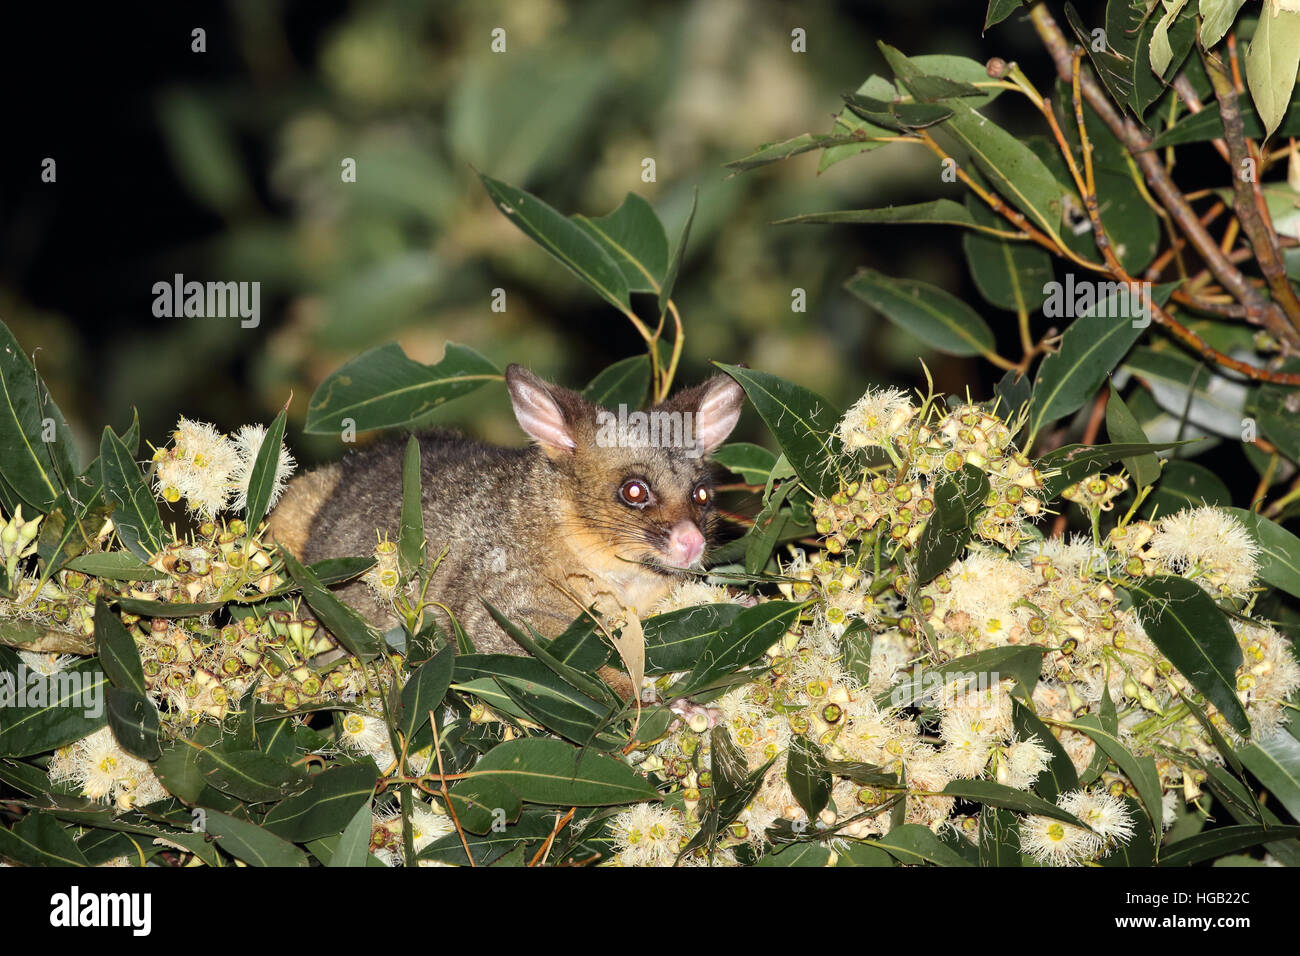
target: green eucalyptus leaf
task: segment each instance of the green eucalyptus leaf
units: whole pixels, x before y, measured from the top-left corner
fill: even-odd
[[[1281,123],[1295,89],[1297,71],[1300,67],[1300,13],[1293,10],[1280,10],[1273,4],[1259,17],[1257,29],[1244,56],[1245,75],[1255,107],[1263,123],[1266,135],[1271,136]]]
[[[1213,600],[1195,583],[1179,577],[1150,577],[1130,586],[1134,604],[1140,613],[1143,625],[1152,641],[1197,690],[1215,705],[1236,731],[1244,736],[1250,735],[1250,725],[1236,688],[1235,672],[1242,662],[1242,650],[1225,617]]]
[[[156,502],[148,488],[132,455],[112,430],[106,427],[101,438],[100,455],[101,481],[107,503],[113,508],[112,517],[118,535],[124,545],[135,555],[146,562],[163,548],[163,529]]]
[[[1112,383],[1106,410],[1107,437],[1117,443],[1147,444],[1147,437],[1137,420]],[[1161,472],[1159,460],[1152,452],[1123,459],[1124,466],[1139,489],[1152,484],[1159,479]]]
[[[474,391],[486,382],[503,380],[503,375],[493,364],[473,349],[448,342],[442,362],[426,365],[410,360],[398,344],[390,343],[372,349],[346,363],[322,381],[309,402],[304,431],[310,434],[340,434],[349,428],[358,431],[410,425],[422,419],[449,401]]]
[[[987,354],[993,351],[995,344],[993,334],[984,319],[968,305],[937,286],[916,280],[895,279],[870,269],[861,269],[845,284],[848,291],[881,313],[894,324],[907,331],[930,347],[945,353],[960,356]]]
[[[819,496],[827,497],[834,492],[841,477],[837,460],[842,448],[836,432],[842,413],[820,395],[772,375],[743,367],[713,363],[720,369],[736,379],[779,443],[785,455],[803,483]]]
[[[530,193],[479,173],[487,191],[503,214],[530,238],[566,266],[599,295],[622,312],[630,311],[628,285],[621,268],[609,255],[604,245],[579,223],[567,218],[540,199]]]
[[[268,511],[276,486],[276,478],[279,467],[287,418],[287,410],[281,410],[265,433],[249,476],[247,495],[246,520],[248,535],[253,535]]]
[[[1258,559],[1259,563],[1258,577],[1263,582],[1296,597],[1300,597],[1300,538],[1263,516],[1244,509],[1230,507],[1226,509],[1241,521],[1259,545]]]
[[[652,372],[649,354],[642,354],[618,361],[601,371],[582,391],[583,397],[597,405],[615,410],[624,405],[630,410],[638,409],[645,400],[651,382]]]
[[[621,271],[629,292],[657,292],[668,269],[668,240],[663,226],[653,208],[645,199],[629,192],[620,206],[607,216],[591,219],[577,214],[570,218],[599,244]]]

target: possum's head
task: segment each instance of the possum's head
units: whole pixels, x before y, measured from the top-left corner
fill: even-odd
[[[745,395],[735,380],[720,374],[645,411],[598,406],[572,391],[547,383],[519,365],[510,365],[505,374],[517,421],[542,451],[562,480],[555,513],[576,526],[562,529],[606,549],[605,557],[648,564],[662,573],[700,566],[713,536],[716,520],[713,479],[708,457],[728,437],[738,419]]]

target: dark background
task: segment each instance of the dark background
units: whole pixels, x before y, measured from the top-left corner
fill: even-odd
[[[981,37],[983,2],[780,3],[744,0],[627,4],[616,2],[246,2],[221,4],[47,5],[7,12],[0,48],[7,118],[0,193],[0,315],[30,352],[83,443],[140,409],[144,438],[160,444],[179,413],[230,428],[273,416],[291,395],[290,443],[305,461],[338,455],[339,441],[300,434],[306,401],[323,376],[370,346],[397,339],[414,359],[437,361],[447,340],[473,345],[501,365],[516,360],[574,388],[640,345],[629,325],[505,221],[486,198],[473,168],[531,190],[565,213],[605,214],[631,189],[651,200],[675,238],[697,184],[701,201],[677,295],[689,330],[682,383],[703,377],[709,360],[741,361],[810,386],[847,405],[870,384],[922,385],[921,356],[944,389],[986,396],[999,373],[986,363],[935,354],[842,290],[858,265],[938,283],[979,308],[1014,355],[1015,316],[982,305],[968,275],[957,230],[925,227],[771,226],[782,215],[961,196],[960,187],[939,183],[937,160],[917,147],[893,146],[852,158],[818,176],[816,153],[730,179],[722,164],[769,142],[828,129],[840,95],[886,67],[875,43],[883,39],[911,54],[940,52],[1015,60],[1044,88],[1054,74],[1028,23],[1018,14]],[[155,319],[151,287],[178,272],[188,279],[262,282],[261,327],[241,330],[237,319]],[[445,420],[507,443],[519,438],[499,385],[448,406]],[[1039,133],[1020,98],[1004,96],[989,109],[996,121]],[[358,183],[340,183],[339,161],[358,159]],[[640,182],[641,157],[657,159],[658,183]],[[508,53],[490,52],[490,31],[507,29]],[[806,29],[808,53],[791,53],[790,30]],[[40,182],[41,160],[57,159],[57,184]],[[494,287],[507,289],[507,313],[488,308]],[[794,287],[807,290],[807,313],[789,310]],[[194,27],[206,29],[207,53],[190,52]],[[747,418],[744,437],[763,440],[760,424]]]

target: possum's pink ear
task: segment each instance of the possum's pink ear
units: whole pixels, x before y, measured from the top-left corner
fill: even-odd
[[[744,402],[744,391],[734,379],[725,375],[718,375],[704,383],[696,414],[696,438],[705,455],[710,454],[724,442],[737,424]]]
[[[518,364],[510,364],[506,370],[506,381],[517,421],[526,433],[541,445],[548,455],[572,452],[576,446],[576,440],[570,425],[549,384]]]

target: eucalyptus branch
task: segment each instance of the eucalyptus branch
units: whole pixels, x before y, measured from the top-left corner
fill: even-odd
[[[1226,66],[1220,58],[1208,53],[1202,57],[1219,105],[1233,172],[1234,207],[1237,219],[1254,251],[1255,258],[1275,300],[1285,312],[1292,326],[1300,331],[1300,301],[1286,274],[1277,238],[1257,175],[1246,175],[1248,167],[1258,163],[1246,138],[1237,91]]]
[[[1150,146],[1150,138],[1131,120],[1125,119],[1110,102],[1106,93],[1089,73],[1082,73],[1080,80],[1082,95],[1098,116],[1134,157],[1149,186],[1218,280],[1245,307],[1247,320],[1266,326],[1283,343],[1292,349],[1300,348],[1300,338],[1277,305],[1268,301],[1232,263],[1205,228]],[[1071,46],[1043,1],[1037,0],[1030,9],[1030,19],[1054,62],[1061,80],[1071,82],[1074,59]]]

